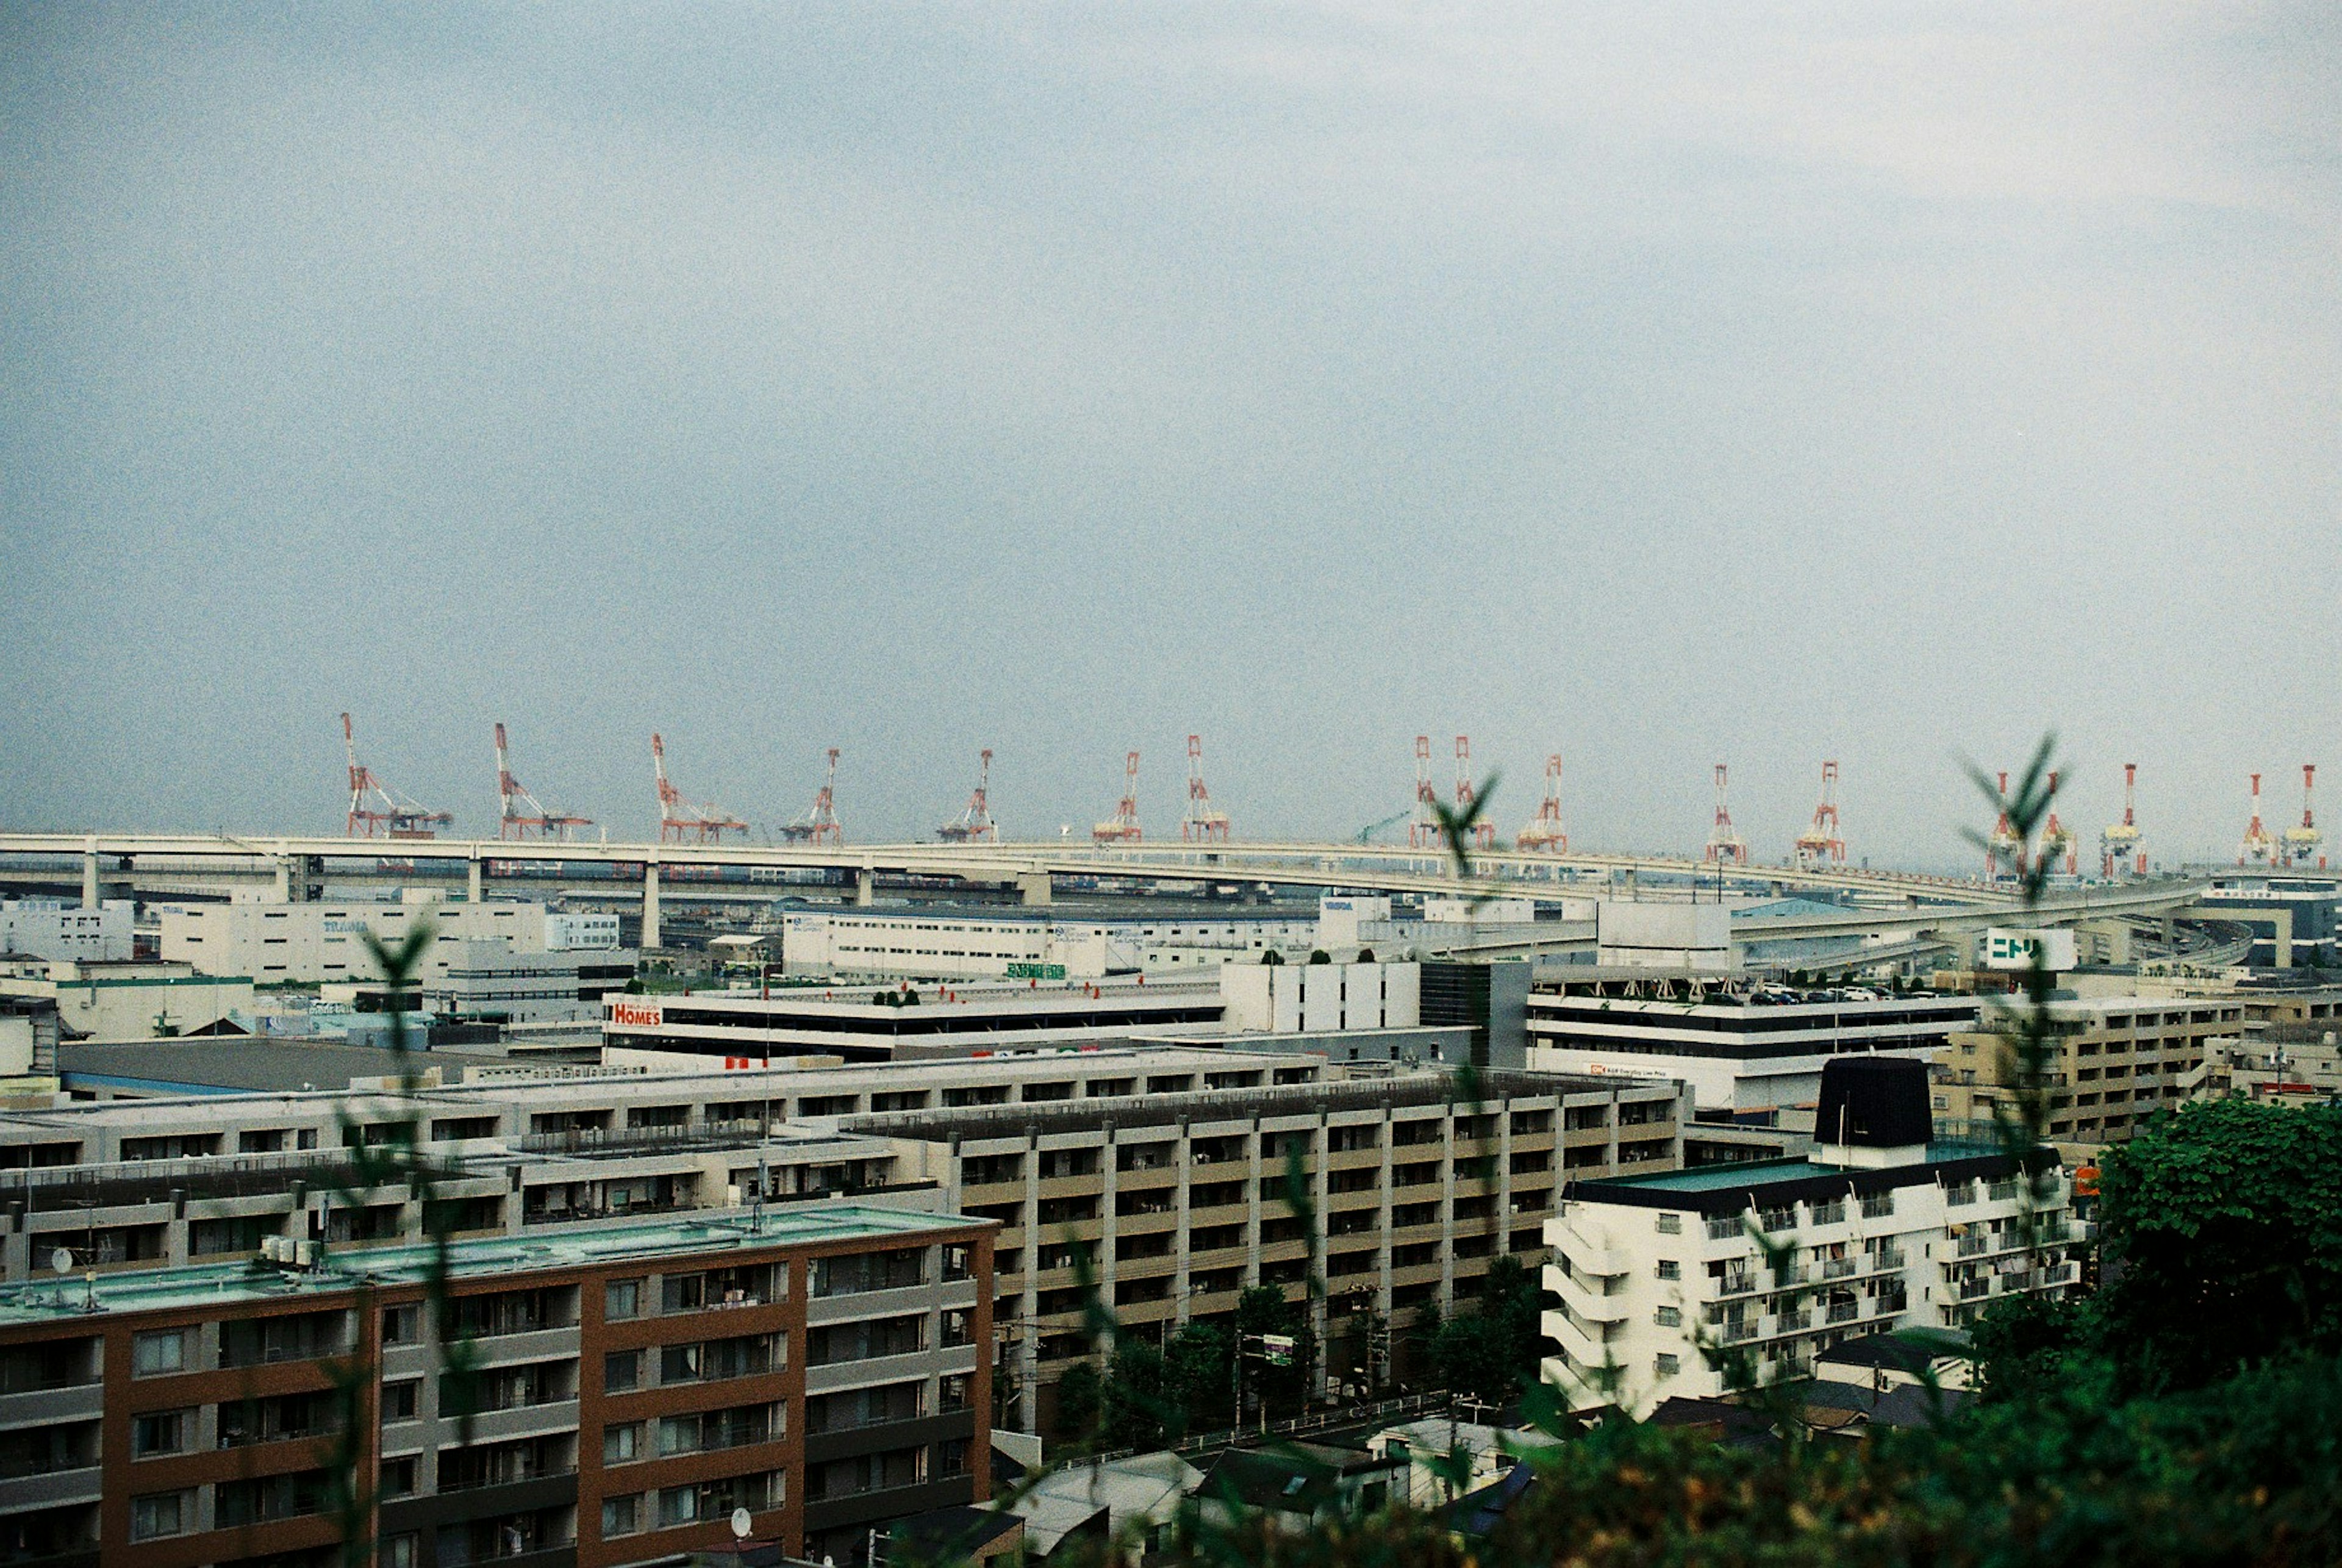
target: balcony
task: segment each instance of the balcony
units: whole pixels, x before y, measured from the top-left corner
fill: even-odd
[[[1990,1277],[1980,1277],[1961,1282],[1958,1290],[1959,1299],[1964,1302],[1978,1299],[1988,1293],[1991,1284]]]
[[[1821,1264],[1819,1278],[1825,1282],[1847,1279],[1854,1276],[1857,1271],[1858,1261],[1853,1257],[1827,1259]]]
[[[1725,1323],[1718,1328],[1717,1336],[1725,1345],[1735,1345],[1752,1342],[1760,1336],[1760,1323],[1755,1320],[1741,1320]]]
[[[1613,1296],[1590,1288],[1587,1283],[1555,1270],[1556,1293],[1574,1313],[1583,1319],[1603,1323],[1623,1321],[1628,1313],[1628,1298],[1624,1291]]]
[[[1854,1321],[1859,1314],[1859,1303],[1848,1301],[1829,1303],[1827,1309],[1825,1320],[1830,1325]]]

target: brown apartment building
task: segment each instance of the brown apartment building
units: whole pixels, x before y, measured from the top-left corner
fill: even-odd
[[[0,1288],[0,1563],[66,1568],[305,1567],[336,1563],[343,1533],[333,1500],[341,1380],[355,1379],[364,1413],[354,1448],[383,1568],[612,1568],[732,1543],[735,1510],[746,1510],[752,1542],[849,1563],[885,1522],[987,1496],[993,1226],[982,1221],[824,1202],[753,1217],[729,1214],[581,1226],[453,1244],[452,1337],[470,1346],[476,1370],[453,1377],[425,1287],[429,1252],[416,1245],[49,1279]]]

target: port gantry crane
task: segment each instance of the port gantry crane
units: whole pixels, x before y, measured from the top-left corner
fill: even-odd
[[[1210,843],[1227,843],[1232,830],[1228,815],[1214,806],[1200,770],[1201,744],[1199,734],[1190,734],[1187,738],[1187,754],[1189,764],[1186,804],[1181,825],[1182,842]]]
[[[989,747],[980,751],[979,780],[971,794],[968,804],[959,818],[937,829],[938,838],[944,842],[957,844],[978,843],[997,844],[999,831],[988,809],[988,774],[993,753]]]
[[[1795,856],[1797,868],[1807,871],[1843,867],[1847,858],[1837,802],[1839,764],[1835,759],[1823,762],[1821,794],[1810,826],[1795,841]]]
[[[509,768],[506,730],[503,722],[495,723],[494,731],[500,808],[499,839],[512,841],[536,838],[566,841],[571,829],[593,826],[590,818],[549,810],[522,784]]]
[[[1409,847],[1418,849],[1438,848],[1442,843],[1437,792],[1431,776],[1431,747],[1428,734],[1419,734],[1416,739],[1416,773],[1414,804],[1408,834]]]
[[[826,774],[812,805],[806,814],[782,827],[781,832],[786,842],[836,846],[843,844],[842,827],[835,809],[835,776],[840,749],[831,746],[826,753]]]
[[[1092,831],[1094,844],[1138,844],[1144,839],[1136,803],[1136,784],[1140,753],[1134,749],[1126,754],[1125,789],[1113,818],[1095,824]]]
[[[2277,854],[2277,840],[2264,827],[2260,808],[2260,784],[2262,775],[2257,772],[2250,774],[2250,816],[2247,829],[2240,845],[2238,865],[2268,865],[2274,862]]]
[[[435,837],[437,828],[453,824],[453,813],[431,811],[389,787],[355,756],[353,722],[349,713],[339,714],[345,734],[349,795],[345,835],[354,837],[385,836],[395,839],[430,839]]]
[[[2121,822],[2108,825],[2101,834],[2102,876],[2110,881],[2147,874],[2147,860],[2142,834],[2136,822],[2135,803],[2136,762],[2125,764],[2124,808]]]
[[[2063,874],[2072,876],[2078,873],[2077,835],[2062,824],[2054,805],[2061,775],[2057,769],[2048,773],[2049,807],[2040,843],[2040,852],[2045,866],[2053,874],[2059,869],[2061,861]]]
[[[1478,799],[1476,787],[1471,778],[1470,744],[1468,735],[1460,734],[1456,737],[1456,779],[1455,789],[1455,811],[1459,821],[1470,819]],[[1471,829],[1476,848],[1493,850],[1495,844],[1494,824],[1483,820],[1474,823]]]
[[[2279,838],[2279,854],[2282,864],[2289,868],[2325,867],[2327,859],[2321,852],[2323,835],[2314,821],[2313,797],[2315,764],[2304,764],[2303,767],[2304,802],[2300,824],[2284,830]]]
[[[1735,832],[1727,804],[1727,766],[1718,762],[1714,770],[1716,801],[1714,824],[1704,852],[1705,861],[1720,868],[1726,864],[1746,868],[1751,862],[1748,845]]]
[[[1999,810],[1996,825],[1986,842],[1986,870],[1987,882],[2002,881],[2004,863],[2010,876],[2022,876],[2026,868],[2026,846],[2015,831],[2008,811],[2008,774],[2004,770],[1997,775]]]
[[[661,843],[721,844],[725,834],[736,832],[745,842],[750,829],[747,824],[710,803],[688,803],[668,778],[662,736],[655,732],[651,741],[659,811]]]
[[[1544,767],[1544,794],[1535,816],[1515,835],[1516,851],[1566,854],[1568,842],[1562,820],[1560,789],[1562,757],[1557,754],[1549,754]]]

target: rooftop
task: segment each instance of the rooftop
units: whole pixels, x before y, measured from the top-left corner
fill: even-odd
[[[1604,1187],[1631,1187],[1647,1191],[1701,1192],[1751,1188],[1821,1178],[1841,1177],[1853,1174],[1854,1167],[1817,1163],[1803,1156],[1790,1158],[1708,1166],[1643,1175],[1625,1175],[1603,1179]],[[2000,1153],[1995,1145],[1963,1140],[1946,1140],[1928,1144],[1924,1160],[1900,1169],[1909,1170]]]
[[[583,1226],[451,1244],[450,1273],[457,1282],[487,1275],[512,1276],[609,1263],[843,1242],[880,1242],[962,1230],[979,1222],[896,1209],[826,1203],[816,1207],[766,1213],[759,1223],[742,1216]],[[415,1246],[336,1248],[315,1269],[295,1271],[251,1261],[107,1273],[93,1284],[68,1277],[0,1287],[0,1325],[46,1323],[106,1314],[157,1312],[226,1303],[327,1298],[365,1283],[393,1287],[424,1283],[433,1249]]]
[[[157,1093],[195,1095],[344,1090],[360,1079],[396,1079],[402,1071],[399,1058],[390,1048],[329,1040],[310,1041],[239,1035],[231,1039],[167,1040],[105,1044],[65,1043],[59,1048],[59,1070],[68,1088],[95,1084],[144,1087]],[[505,1064],[503,1055],[445,1050],[411,1052],[405,1065],[420,1075],[471,1064]]]

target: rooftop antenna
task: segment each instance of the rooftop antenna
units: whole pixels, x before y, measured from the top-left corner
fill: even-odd
[[[1516,834],[1516,845],[1517,850],[1557,854],[1566,854],[1568,840],[1562,823],[1560,794],[1562,759],[1558,753],[1548,755],[1544,769],[1545,793],[1536,815]]]

